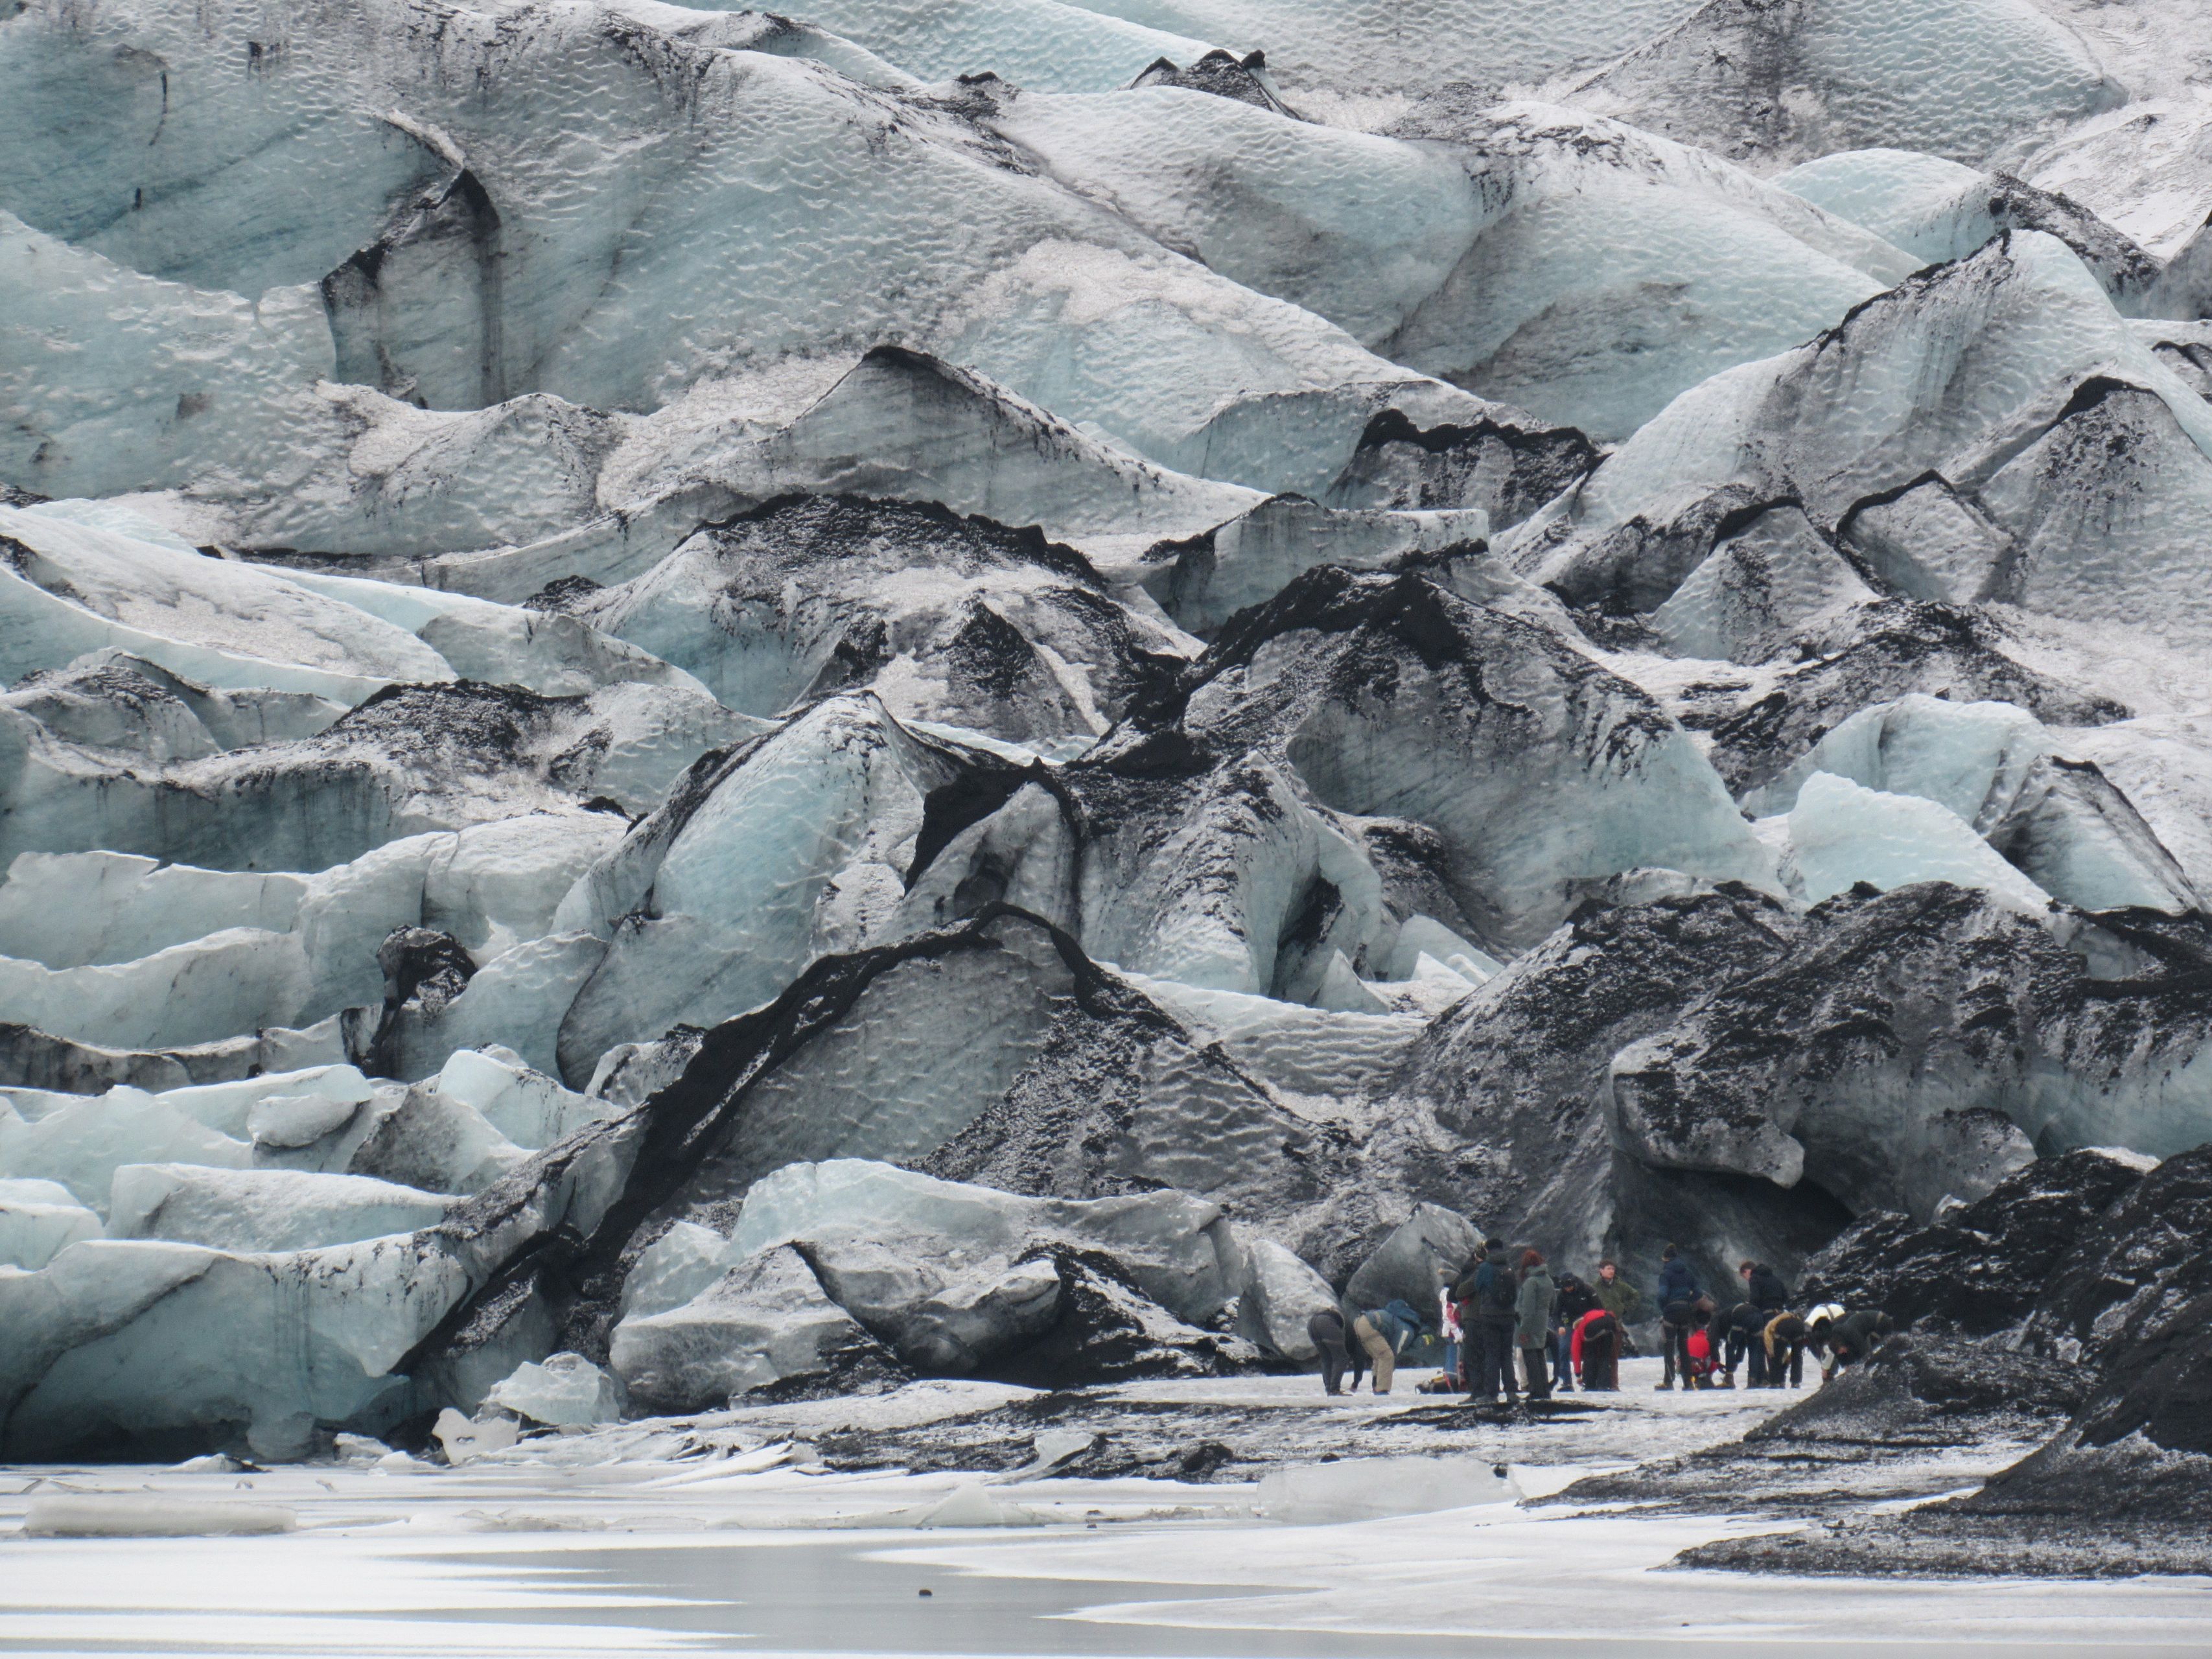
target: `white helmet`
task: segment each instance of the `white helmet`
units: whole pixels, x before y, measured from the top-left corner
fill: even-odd
[[[1807,1322],[1811,1328],[1819,1329],[1844,1316],[1845,1310],[1841,1304],[1831,1303],[1817,1306],[1811,1310]]]

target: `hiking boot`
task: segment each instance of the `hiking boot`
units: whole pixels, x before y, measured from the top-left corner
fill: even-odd
[[[1654,1386],[1654,1391],[1673,1391],[1674,1385],[1672,1381],[1663,1381]]]

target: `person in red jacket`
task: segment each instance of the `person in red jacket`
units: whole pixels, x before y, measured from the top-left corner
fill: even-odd
[[[1618,1363],[1621,1330],[1616,1316],[1600,1306],[1585,1312],[1574,1324],[1571,1341],[1572,1364],[1584,1391],[1618,1391]]]
[[[1685,1368],[1686,1387],[1701,1389],[1715,1386],[1711,1380],[1718,1364],[1711,1334],[1706,1328],[1701,1326],[1689,1332],[1684,1343],[1686,1358]]]

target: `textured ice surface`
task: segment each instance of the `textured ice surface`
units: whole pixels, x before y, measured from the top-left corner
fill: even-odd
[[[1072,549],[926,506],[789,497],[691,538],[648,574],[591,595],[578,609],[605,629],[696,672],[728,708],[775,716],[823,686],[870,687],[894,715],[969,727],[1021,742],[1097,734],[1152,678],[1153,659],[1179,655],[1183,641],[1111,603],[1103,580]]]
[[[1807,899],[1815,903],[1863,881],[1881,890],[1936,879],[1984,889],[2000,900],[2036,913],[2046,908],[2051,897],[1990,847],[1957,812],[1933,799],[1868,788],[1826,772],[1816,771],[1800,787],[1789,817],[1790,847]]]
[[[617,1380],[581,1356],[569,1352],[552,1354],[542,1364],[526,1362],[493,1388],[486,1402],[550,1426],[586,1425],[619,1419],[623,1406],[622,1389]]]
[[[1599,71],[1568,83],[1567,95],[1607,113],[1751,162],[1773,165],[1881,142],[1976,161],[2008,140],[2121,104],[2126,95],[2077,35],[2028,0],[1824,0],[1798,7],[1771,7],[1739,0],[1713,0]]]
[[[1780,811],[1796,803],[1801,787],[1815,774],[1829,774],[1877,792],[1923,797],[1964,820],[2052,896],[2092,909],[2133,905],[2177,911],[2199,908],[2200,902],[2179,867],[2126,799],[2099,771],[2061,754],[2050,732],[2025,711],[2008,703],[1948,702],[1917,694],[1861,710],[1827,735],[1774,783],[1747,798],[1751,811]],[[1835,890],[1824,877],[1813,899]],[[1835,834],[1815,823],[1812,832],[1826,840]]]
[[[162,1239],[247,1253],[293,1251],[416,1231],[444,1220],[451,1199],[365,1177],[281,1170],[215,1170],[176,1164],[143,1164],[118,1167],[112,1186],[106,1236],[116,1239]]]
[[[1717,375],[1685,394],[1638,433],[1579,490],[1498,538],[1515,567],[1577,602],[1648,611],[1668,599],[1746,509],[1794,499],[1817,528],[1838,538],[1877,581],[1912,598],[1958,603],[1997,599],[2065,618],[2140,629],[2154,638],[2186,632],[2201,599],[2195,554],[2212,494],[2212,408],[2150,354],[2075,256],[2053,236],[2013,232],[1966,260],[1916,276],[1856,311],[1846,325],[1785,356]]]
[[[1335,1296],[1429,1297],[1477,1231],[1648,1277],[1668,1240],[1717,1283],[1745,1254],[1790,1270],[1869,1208],[1927,1215],[2069,1146],[2179,1151],[2212,1136],[2203,978],[2212,827],[2205,548],[2212,543],[2211,46],[2180,0],[836,0],[804,19],[639,0],[28,1],[0,27],[0,1417],[8,1455],[224,1448],[262,1461],[431,1421],[455,1461],[599,1456],[599,1434],[516,1436],[507,1410],[571,1430],[621,1409],[602,1365],[655,1408],[712,1411],[752,1388],[865,1401],[918,1366],[1064,1388],[1133,1375],[1195,1377],[1305,1351],[1304,1316]],[[866,1197],[772,1228],[779,1180],[874,1159]],[[1035,1519],[947,1487],[897,1519]],[[1026,1482],[1091,1451],[1052,1430],[1008,1451]]]

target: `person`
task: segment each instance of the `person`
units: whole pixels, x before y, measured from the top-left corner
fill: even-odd
[[[1693,1330],[1701,1330],[1711,1318],[1715,1310],[1711,1297],[1698,1296],[1692,1299],[1679,1299],[1662,1305],[1662,1330],[1664,1365],[1662,1382],[1655,1386],[1657,1392],[1673,1389],[1676,1373],[1680,1370],[1684,1389],[1705,1386],[1702,1382],[1694,1382],[1688,1362],[1687,1340]]]
[[[1509,1406],[1517,1401],[1518,1389],[1514,1373],[1514,1330],[1519,1283],[1506,1258],[1506,1248],[1502,1240],[1493,1237],[1486,1242],[1484,1259],[1476,1269],[1469,1286],[1478,1346],[1478,1364],[1469,1389],[1471,1399],[1501,1400]]]
[[[1656,1300],[1662,1309],[1674,1302],[1693,1302],[1701,1292],[1688,1266],[1680,1257],[1678,1247],[1670,1243],[1663,1248]]]
[[[1357,1342],[1348,1342],[1347,1325],[1340,1310],[1327,1307],[1309,1316],[1308,1332],[1318,1352],[1326,1394],[1333,1396],[1342,1393],[1341,1383],[1348,1370],[1354,1393],[1366,1366],[1365,1351]]]
[[[1464,1334],[1460,1304],[1454,1299],[1454,1285],[1458,1275],[1448,1267],[1439,1268],[1439,1327],[1445,1346],[1442,1376],[1452,1389],[1465,1387],[1462,1368]]]
[[[1786,1370],[1789,1388],[1802,1388],[1807,1328],[1805,1319],[1785,1310],[1773,1317],[1761,1332],[1761,1345],[1765,1352],[1767,1386],[1778,1389],[1784,1386],[1784,1377]]]
[[[1736,1369],[1749,1359],[1747,1387],[1765,1386],[1765,1348],[1760,1339],[1770,1316],[1747,1301],[1717,1310],[1709,1327],[1713,1351],[1718,1367],[1715,1387],[1735,1388]]]
[[[1844,1311],[1835,1304],[1827,1304],[1808,1319],[1808,1343],[1826,1356],[1820,1376],[1824,1384],[1832,1380],[1838,1370],[1864,1363],[1894,1328],[1887,1313],[1871,1310]]]
[[[1556,1288],[1542,1254],[1531,1248],[1521,1255],[1519,1267],[1520,1284],[1516,1304],[1515,1337],[1522,1354],[1527,1392],[1531,1400],[1548,1399],[1551,1394],[1547,1352],[1555,1322]]]
[[[1565,1273],[1556,1279],[1557,1301],[1550,1349],[1553,1388],[1572,1392],[1574,1370],[1571,1354],[1572,1328],[1586,1313],[1599,1305],[1590,1287],[1577,1275]]]
[[[1352,1322],[1352,1334],[1365,1350],[1373,1374],[1372,1391],[1377,1397],[1390,1394],[1397,1355],[1420,1334],[1423,1327],[1419,1314],[1401,1298],[1395,1298],[1382,1307],[1361,1313]]]
[[[1745,1297],[1752,1304],[1771,1316],[1785,1310],[1790,1299],[1787,1288],[1778,1274],[1768,1266],[1751,1260],[1746,1260],[1740,1264],[1739,1273],[1745,1285]]]
[[[1621,1331],[1618,1317],[1601,1304],[1583,1313],[1574,1326],[1571,1342],[1572,1363],[1584,1391],[1618,1391],[1618,1364]]]
[[[1692,1328],[1683,1340],[1683,1367],[1686,1389],[1705,1389],[1714,1386],[1710,1379],[1717,1367],[1717,1358],[1710,1329],[1702,1324]]]
[[[1623,1327],[1638,1322],[1642,1316],[1644,1300],[1639,1291],[1620,1277],[1617,1263],[1608,1259],[1600,1261],[1596,1283],[1591,1287],[1597,1301]]]

